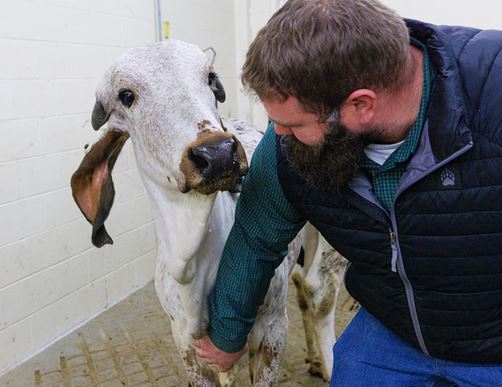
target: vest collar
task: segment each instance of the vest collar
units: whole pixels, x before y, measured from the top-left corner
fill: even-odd
[[[435,76],[435,83],[432,91],[428,116],[428,121],[430,145],[436,162],[439,163],[471,142],[472,138],[470,130],[466,121],[466,105],[460,79],[459,70],[451,48],[448,44],[440,27],[434,25],[408,19],[404,19],[410,31],[411,36],[426,45]]]

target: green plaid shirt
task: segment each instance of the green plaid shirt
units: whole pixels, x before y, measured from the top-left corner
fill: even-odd
[[[214,288],[209,298],[209,315],[210,319],[208,334],[214,344],[220,349],[227,352],[237,352],[246,344],[248,334],[253,325],[259,307],[264,298],[275,270],[286,255],[288,244],[305,224],[305,220],[289,202],[284,195],[277,174],[277,170],[274,127],[270,125],[264,137],[254,153],[249,174],[245,178],[236,209],[235,221],[228,238],[223,252]],[[421,103],[420,114],[407,139],[393,154],[384,165],[386,172],[376,173],[376,192],[382,202],[391,203],[400,177],[404,171],[406,161],[413,152],[417,144],[424,118],[430,91],[430,76],[426,75],[424,83],[424,97]],[[388,193],[383,194],[379,186],[389,185]],[[426,72],[429,73],[429,61],[425,60]],[[389,166],[391,162],[400,169]]]
[[[415,150],[421,135],[422,128],[425,121],[433,80],[433,76],[429,60],[425,46],[413,39],[412,43],[423,51],[424,55],[424,77],[422,97],[418,117],[412,126],[406,139],[388,158],[382,166],[368,158],[365,154],[361,162],[361,168],[366,172],[372,183],[375,194],[385,209],[389,212],[393,206],[394,197],[400,180],[406,169],[408,161]]]

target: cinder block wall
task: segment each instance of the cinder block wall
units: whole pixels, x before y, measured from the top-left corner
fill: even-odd
[[[0,173],[0,375],[150,281],[154,273],[156,254],[156,237],[148,200],[137,172],[131,144],[125,146],[113,171],[117,198],[106,226],[115,244],[97,250],[90,243],[91,228],[74,204],[68,182],[84,155],[83,145],[97,137],[90,124],[90,114],[94,101],[94,89],[106,68],[128,47],[147,44],[156,41],[155,0],[5,0],[0,5]],[[234,13],[235,0],[161,0],[162,18],[171,22],[171,37],[195,43],[202,48],[212,46],[217,50],[216,69],[226,87],[228,101],[219,107],[223,116],[236,116],[237,73],[235,62]]]
[[[105,69],[127,47],[146,44],[156,40],[154,1],[118,0],[7,0],[0,3],[0,181],[0,374],[148,282],[153,276],[156,254],[156,240],[148,201],[137,173],[133,154],[129,143],[119,158],[114,173],[117,196],[107,227],[115,242],[114,246],[96,249],[90,243],[91,229],[73,202],[69,186],[70,177],[84,155],[83,145],[95,136],[89,121],[94,99],[94,88]]]

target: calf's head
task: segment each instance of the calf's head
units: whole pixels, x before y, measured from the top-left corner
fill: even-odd
[[[224,127],[216,108],[216,101],[224,102],[225,92],[221,83],[208,62],[207,56],[196,46],[173,40],[168,40],[149,46],[130,49],[115,61],[96,90],[96,100],[92,113],[92,127],[97,130],[107,123],[108,128],[100,140],[92,146],[72,178],[73,196],[84,215],[93,225],[93,243],[97,246],[112,242],[104,227],[104,223],[113,202],[114,192],[111,172],[116,159],[126,140],[130,137],[133,143],[138,167],[143,177],[157,184],[186,193],[192,190],[202,194],[211,194],[219,190],[235,190],[248,168],[245,152],[237,138]]]

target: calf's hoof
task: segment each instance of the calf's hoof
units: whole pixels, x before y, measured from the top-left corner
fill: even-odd
[[[308,371],[310,375],[321,378],[322,379],[326,382],[329,382],[330,379],[326,371],[326,367],[324,366],[322,362],[319,358],[316,358],[312,360],[310,359],[306,359],[306,363],[308,363]]]

